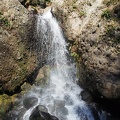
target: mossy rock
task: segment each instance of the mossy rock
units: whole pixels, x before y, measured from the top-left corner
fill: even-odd
[[[15,101],[15,96],[17,95],[11,96],[9,96],[5,94],[1,95],[0,96],[0,118],[4,118],[3,119],[6,117],[6,113],[11,109],[12,105]]]

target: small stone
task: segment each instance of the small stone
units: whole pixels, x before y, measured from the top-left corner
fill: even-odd
[[[38,98],[37,98],[33,96],[25,96],[23,100],[23,105],[24,105],[26,109],[28,109],[36,105],[38,101]]]
[[[113,61],[117,60],[117,56],[114,54],[113,53],[110,57],[111,60]]]
[[[95,28],[93,29],[92,30],[92,34],[96,33],[97,29]]]
[[[61,100],[55,100],[54,102],[57,107],[64,107],[65,105],[65,101]]]
[[[110,51],[106,51],[105,55],[106,53],[106,57],[110,57],[111,56],[111,52]]]
[[[30,84],[25,82],[21,87],[22,92],[23,91],[27,91],[31,89],[31,85]]]
[[[86,91],[82,91],[80,95],[81,95],[82,100],[83,100],[90,103],[91,101],[92,103],[92,98],[90,94]]]
[[[24,25],[26,23],[24,19],[23,21],[22,21]]]
[[[73,105],[73,102],[69,95],[65,95],[64,98],[66,106],[67,105]]]
[[[62,116],[69,114],[68,113],[68,111],[66,107],[60,107],[62,108],[56,107],[56,114],[59,116],[63,115]]]
[[[49,110],[51,113],[51,115],[54,111],[55,113],[55,106],[53,105],[49,105],[47,106]]]
[[[9,13],[8,12],[4,12],[3,16],[6,17],[10,16],[9,15]]]
[[[43,105],[39,105],[38,108],[39,111],[48,113],[48,109],[44,106]]]

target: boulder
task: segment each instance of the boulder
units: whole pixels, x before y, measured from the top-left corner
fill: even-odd
[[[26,109],[29,109],[34,106],[38,103],[38,98],[34,97],[36,96],[29,95],[29,96],[26,97],[25,95],[25,98],[23,100],[23,104]]]
[[[45,106],[40,105],[35,108],[30,116],[30,120],[58,120],[58,118],[49,114],[47,111],[47,108],[43,107]],[[43,108],[44,108],[44,109],[43,110]]]
[[[79,94],[81,95],[81,99],[85,101],[86,102],[91,103],[92,102],[92,98],[89,92],[85,91],[83,91]]]
[[[55,106],[60,107],[58,108],[63,107],[65,106],[65,101],[63,100],[56,100],[58,99],[54,100]]]
[[[66,106],[67,105],[73,105],[73,101],[69,95],[65,95],[64,98]]]
[[[38,72],[37,77],[36,75],[35,83],[37,86],[41,85],[45,85],[49,83],[48,78],[49,78],[50,70],[50,66],[46,65],[44,65]]]

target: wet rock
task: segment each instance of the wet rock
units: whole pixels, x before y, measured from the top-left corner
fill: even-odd
[[[48,84],[49,80],[48,82],[48,77],[50,73],[50,66],[46,65],[42,67],[38,72],[37,76],[35,80],[35,83],[37,86],[42,85]]]
[[[61,116],[63,116],[68,114],[68,111],[66,107],[56,107],[56,114],[59,116],[63,115]]]
[[[89,120],[88,116],[84,113],[88,113],[83,111],[85,111],[84,108],[82,108],[78,106],[78,107],[75,108],[75,111],[79,118],[85,120]],[[89,117],[90,117],[90,116],[89,115]]]
[[[73,102],[70,96],[69,95],[65,95],[64,98],[66,106],[67,105],[73,105]]]
[[[21,111],[17,117],[19,120],[23,120],[23,116],[26,112],[26,110],[27,109],[23,108],[19,111]]]
[[[40,114],[40,112],[36,107],[32,112],[29,118],[31,120],[45,120]]]
[[[50,105],[46,106],[50,109],[48,110],[51,111],[52,115],[55,111],[55,106],[53,105]]]
[[[28,97],[25,96],[23,100],[23,105],[24,105],[26,109],[28,109],[36,105],[38,101],[38,98],[37,98],[33,96],[26,96]]]
[[[58,117],[64,120],[66,120],[66,116],[68,113],[68,111],[66,107],[65,106],[65,101],[61,100],[56,100],[54,101],[55,105],[55,112]]]
[[[102,119],[107,119],[107,113],[103,111],[94,103],[93,103],[89,105],[88,106],[88,107],[91,113],[95,120],[102,120],[100,119],[104,120]]]
[[[81,95],[82,100],[84,100],[84,101],[89,103],[92,102],[92,98],[89,92],[85,91],[82,91],[80,95]]]
[[[65,101],[61,100],[54,100],[55,105],[58,107],[64,107],[65,105]]]
[[[26,92],[30,90],[31,89],[31,85],[30,84],[25,82],[21,87],[22,91],[26,91]]]
[[[49,114],[48,112],[40,111],[39,107],[41,108],[41,104],[40,106],[37,107],[33,110],[31,115],[30,116],[30,120],[38,120],[36,119],[41,120],[58,120],[58,118]],[[46,109],[43,105],[42,108],[43,108]],[[43,110],[44,109],[42,109],[42,110]]]
[[[48,111],[46,107],[42,105],[39,105],[38,108],[38,110],[42,112],[46,112],[47,114]]]
[[[26,109],[22,107],[23,108],[17,108],[19,109],[14,108],[13,110],[9,111],[9,113],[7,113],[6,118],[5,120],[9,120],[7,119],[11,120],[20,119],[18,120],[23,120],[23,115],[25,114],[26,110]],[[18,106],[17,105],[17,107],[18,107]]]

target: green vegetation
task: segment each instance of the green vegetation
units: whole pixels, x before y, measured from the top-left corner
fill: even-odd
[[[80,12],[79,13],[80,18],[81,17],[86,15],[87,14],[83,11],[82,11]]]
[[[102,14],[101,15],[102,18],[110,19],[111,15],[110,16],[110,11],[108,10],[104,10]]]
[[[79,53],[78,55],[76,46],[78,46],[78,43],[73,43],[75,44],[70,44],[69,48],[70,54],[70,56],[74,58],[76,60],[80,59],[79,58]]]
[[[9,111],[10,108],[12,103],[14,102],[15,98],[15,96],[11,96],[11,97],[5,94],[1,95],[0,96],[0,118],[3,118],[3,120],[6,116],[6,112]]]
[[[76,58],[78,55],[76,52],[72,52],[71,55],[71,56]]]
[[[7,18],[4,17],[1,11],[0,12],[0,25],[10,26],[10,23]]]
[[[10,24],[8,20],[4,17],[0,17],[0,23],[1,25],[10,26]]]

